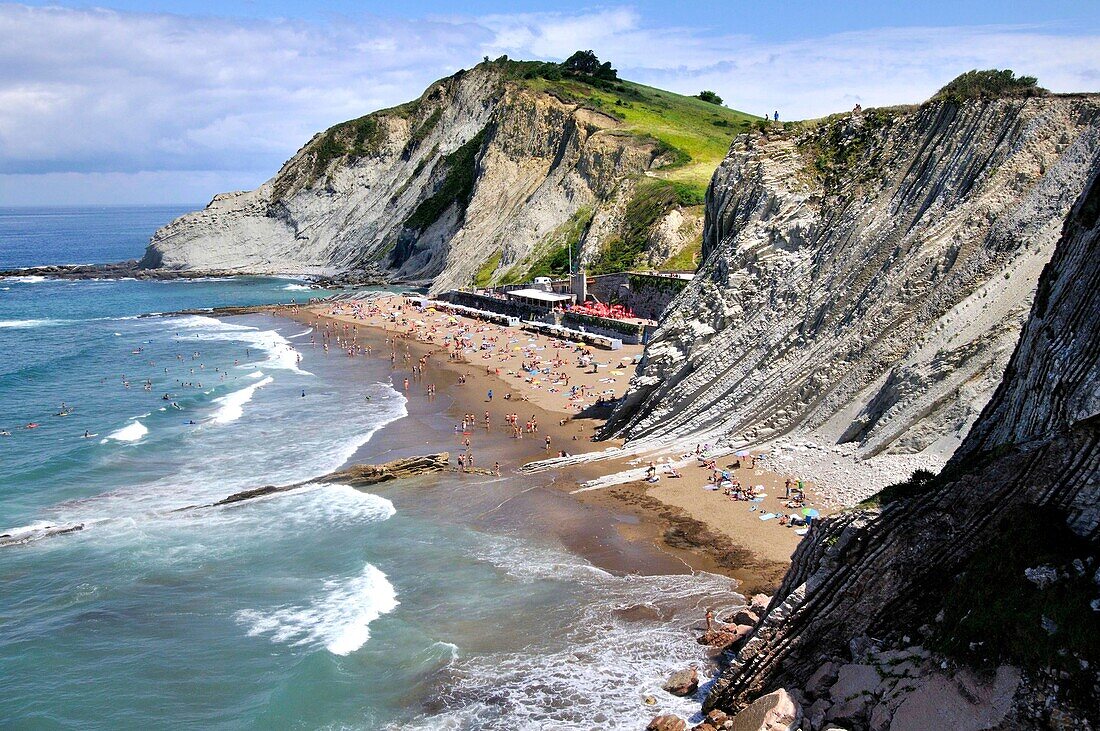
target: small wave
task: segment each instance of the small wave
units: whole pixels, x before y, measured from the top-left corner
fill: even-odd
[[[248,626],[248,636],[270,635],[272,642],[287,643],[295,646],[320,645],[335,655],[347,655],[361,647],[370,639],[369,625],[377,618],[392,611],[399,605],[394,588],[382,571],[368,563],[360,574],[350,579],[334,579],[325,582],[323,593],[307,606],[283,606],[270,611],[242,610],[236,614],[237,621]]]
[[[148,433],[148,429],[139,421],[136,420],[108,435],[101,443],[111,440],[129,442],[134,442],[139,440]]]
[[[17,275],[13,276],[9,276],[2,279],[5,281],[23,283],[28,284],[39,283],[47,280],[47,277],[40,275]]]
[[[295,284],[288,284],[281,289],[288,291],[297,291],[310,290],[313,288],[307,285]]]
[[[293,347],[288,340],[274,330],[260,330],[255,327],[227,323],[208,316],[196,315],[178,318],[174,323],[177,328],[203,330],[194,334],[195,338],[201,340],[228,340],[246,343],[250,346],[265,351],[269,357],[263,364],[268,367],[281,368],[303,375],[313,375],[298,366],[299,353]],[[254,367],[258,363],[250,363],[242,367]]]
[[[311,327],[305,331],[296,335],[288,336],[288,339],[295,339],[306,336],[313,332],[313,328]]]
[[[215,399],[213,402],[221,405],[212,417],[212,422],[218,424],[229,423],[238,419],[243,415],[243,406],[251,400],[256,390],[272,383],[274,379],[269,376],[244,388]]]

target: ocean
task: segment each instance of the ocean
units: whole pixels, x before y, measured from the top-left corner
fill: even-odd
[[[218,306],[298,301],[321,294],[297,279],[262,277],[166,281],[64,281],[25,276],[0,279],[0,534],[26,541],[0,550],[0,727],[15,729],[441,729],[544,729],[639,728],[659,710],[691,715],[699,707],[658,690],[669,671],[706,659],[688,629],[715,602],[737,603],[726,579],[708,575],[643,576],[608,572],[575,555],[516,511],[498,522],[484,516],[533,487],[516,475],[472,481],[444,475],[368,491],[321,483],[227,508],[200,508],[242,489],[312,480],[354,460],[381,461],[446,445],[452,437],[449,419],[411,404],[397,391],[388,362],[328,354],[314,344],[315,332],[300,323],[266,314],[235,317],[141,315]],[[140,257],[149,235],[183,208],[103,208],[95,209],[0,209],[0,269],[50,263],[93,263]],[[49,532],[78,526],[80,531],[46,537]]]

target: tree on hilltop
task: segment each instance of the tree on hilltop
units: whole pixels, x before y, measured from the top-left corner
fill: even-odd
[[[595,53],[591,50],[578,51],[573,54],[561,64],[562,71],[572,75],[582,75],[609,81],[618,80],[617,71],[611,67],[610,62],[601,63]]]
[[[717,105],[723,105],[723,100],[719,95],[712,91],[708,90],[704,90],[695,96],[700,100]]]

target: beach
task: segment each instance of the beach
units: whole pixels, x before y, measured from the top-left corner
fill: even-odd
[[[601,350],[504,325],[481,322],[453,312],[420,311],[411,300],[395,295],[364,302],[321,303],[278,311],[315,328],[314,347],[328,347],[329,356],[391,360],[393,384],[409,398],[410,418],[436,422],[435,431],[452,429],[448,442],[453,460],[466,452],[466,439],[479,469],[500,464],[502,478],[531,487],[484,517],[487,526],[523,514],[581,556],[607,570],[637,573],[714,572],[737,580],[740,593],[772,592],[776,587],[800,538],[792,527],[780,525],[779,515],[800,513],[785,506],[786,481],[798,478],[765,470],[751,458],[721,457],[715,466],[745,486],[758,487],[756,500],[732,500],[708,481],[714,473],[692,457],[671,476],[668,462],[654,463],[659,481],[640,480],[598,489],[578,489],[581,484],[609,474],[640,466],[639,459],[629,454],[555,468],[534,475],[518,471],[526,464],[565,453],[572,455],[617,449],[619,442],[591,440],[611,409],[604,403],[624,394],[642,346],[627,346],[615,351]],[[428,445],[392,445],[386,455],[411,456],[426,449]],[[816,503],[812,483],[806,483],[807,506]],[[462,421],[467,414],[474,417],[463,434]],[[506,419],[516,413],[518,429]]]

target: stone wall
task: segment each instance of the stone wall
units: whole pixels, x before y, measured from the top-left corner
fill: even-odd
[[[601,302],[612,304],[622,304],[634,312],[638,317],[655,320],[659,320],[666,307],[684,288],[690,280],[667,276],[628,272],[596,276],[588,279],[588,293]]]

